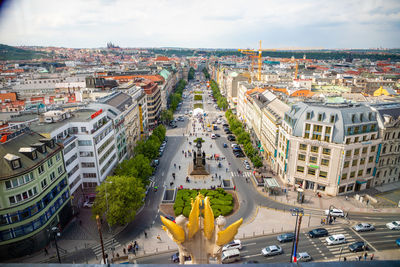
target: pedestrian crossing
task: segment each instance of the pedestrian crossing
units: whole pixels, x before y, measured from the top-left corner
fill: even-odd
[[[334,226],[326,229],[329,231],[329,236],[332,235],[343,234],[346,239],[346,243],[334,245],[327,245],[326,240],[327,236],[318,238],[311,238],[308,236],[308,232],[303,232],[306,236],[311,242],[320,255],[324,256],[325,259],[331,258],[333,256],[324,254],[321,248],[321,244],[326,247],[331,254],[336,258],[341,258],[341,261],[345,256],[349,260],[353,260],[363,252],[354,253],[356,252],[350,252],[348,248],[349,245],[357,241],[362,241],[360,238],[352,236],[352,234],[347,231],[343,227],[339,226]],[[320,242],[316,241],[319,240]]]
[[[104,246],[104,252],[108,254],[112,253],[112,250],[117,248],[121,246],[121,245],[114,237],[103,242]],[[97,257],[102,257],[102,253],[101,244],[95,246],[93,246],[92,249],[96,256]]]
[[[241,172],[241,174],[240,174],[236,171],[232,171],[228,173],[231,175],[229,176],[234,177],[246,177],[251,178],[252,176],[252,172],[250,171]]]

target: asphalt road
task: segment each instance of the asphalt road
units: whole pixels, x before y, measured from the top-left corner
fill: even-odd
[[[348,261],[355,260],[359,255],[363,255],[365,252],[350,252],[348,246],[352,243],[358,241],[366,241],[370,249],[366,251],[370,255],[378,249],[393,249],[396,247],[394,240],[400,237],[400,231],[392,231],[389,239],[387,231],[391,231],[387,229],[382,225],[378,225],[376,231],[361,234],[354,232],[349,226],[336,226],[326,227],[330,234],[344,234],[346,238],[347,242],[343,244],[328,246],[325,241],[326,237],[316,238],[310,238],[307,233],[309,231],[302,231],[300,234],[297,252],[308,252],[315,261],[319,261],[333,258],[342,260],[345,256]],[[280,243],[276,240],[277,235],[270,235],[261,237],[253,238],[242,241],[241,258],[240,264],[247,261],[257,261],[260,263],[266,263],[289,262],[291,253],[292,246],[292,242]],[[148,263],[163,264],[170,262],[171,255],[175,252],[144,257],[139,259],[135,263],[143,264]],[[283,254],[274,256],[266,257],[261,254],[261,249],[271,245],[279,245],[283,250]]]

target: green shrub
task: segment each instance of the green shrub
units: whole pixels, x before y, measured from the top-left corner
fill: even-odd
[[[174,212],[175,216],[177,216],[181,214],[182,214],[183,208],[183,206],[179,206],[175,207],[174,205]]]
[[[194,95],[194,99],[195,101],[202,100],[203,99],[202,95]]]
[[[228,215],[232,212],[233,208],[232,206],[223,206],[218,210],[220,210],[222,215],[224,216]]]
[[[183,215],[188,218],[191,210],[191,206],[190,205],[186,205],[188,206],[185,206],[182,212],[182,216]]]

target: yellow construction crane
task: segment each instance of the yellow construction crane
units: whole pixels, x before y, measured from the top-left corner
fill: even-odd
[[[258,50],[250,49],[238,49],[238,51],[244,54],[247,54],[252,55],[253,58],[257,57],[258,59],[258,73],[257,78],[260,82],[261,78],[262,62],[262,52],[265,51],[276,51],[276,49],[263,49],[262,46],[262,42],[260,39],[259,44],[259,48]],[[253,62],[252,64],[252,72],[253,70]]]
[[[257,56],[257,52],[253,50],[249,49],[239,49],[237,50],[243,54],[248,55],[251,59],[251,72],[255,71],[254,70],[254,58],[258,57]]]

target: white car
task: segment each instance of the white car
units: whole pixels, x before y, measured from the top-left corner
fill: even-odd
[[[344,217],[344,212],[342,210],[338,209],[331,209],[329,213],[329,210],[325,210],[325,215],[327,216],[328,214],[334,217]]]
[[[213,133],[211,136],[211,139],[215,139],[216,137],[215,133],[214,135]]]
[[[326,238],[327,245],[334,245],[339,244],[346,243],[346,239],[344,235],[343,234],[340,234],[336,235],[332,235]]]
[[[86,201],[85,203],[84,201],[83,207],[87,208],[91,208],[93,206],[94,202],[92,201]]]
[[[360,223],[356,225],[352,228],[356,231],[359,232],[367,231],[371,231],[375,230],[374,226],[368,223]]]
[[[238,147],[238,144],[232,143],[231,146],[233,148]]]
[[[225,245],[222,249],[222,251],[225,251],[231,249],[240,249],[238,250],[242,249],[241,241],[239,240],[234,240]]]
[[[400,230],[400,221],[392,221],[394,222],[390,222],[386,224],[387,228],[391,230]]]

